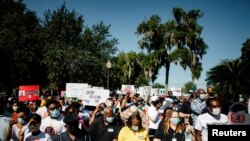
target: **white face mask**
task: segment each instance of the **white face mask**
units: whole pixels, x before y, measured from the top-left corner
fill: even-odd
[[[221,109],[219,108],[213,108],[212,111],[212,115],[216,116],[220,114],[221,113]]]

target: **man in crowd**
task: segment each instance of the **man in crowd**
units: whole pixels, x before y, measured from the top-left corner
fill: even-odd
[[[192,121],[194,126],[195,126],[197,117],[202,114],[203,110],[204,111],[206,107],[206,94],[204,89],[198,89],[197,92],[197,97],[191,104],[191,108],[193,112],[192,116],[191,114],[192,118]]]
[[[40,128],[41,131],[46,133],[47,134],[51,135],[51,136],[60,134],[61,133],[66,131],[65,125],[63,121],[64,118],[65,117],[60,114],[60,103],[58,101],[51,99],[46,102],[47,111],[49,116],[43,119],[42,120]]]
[[[209,98],[207,101],[207,111],[209,112],[199,115],[198,117],[195,126],[195,137],[196,141],[207,141],[208,139],[208,125],[224,125],[228,124],[228,117],[225,115],[221,113],[221,106],[219,101],[218,98]]]
[[[122,126],[121,127],[119,119],[115,118],[113,111],[111,107],[105,107],[103,116],[101,116],[95,119],[91,125],[90,124],[89,132],[92,138],[92,141],[117,141],[118,139],[118,135],[120,130]]]

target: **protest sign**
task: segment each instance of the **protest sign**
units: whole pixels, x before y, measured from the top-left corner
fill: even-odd
[[[109,98],[109,94],[110,94],[109,90],[99,89],[90,88],[86,88],[85,90],[84,88],[83,95],[81,95],[81,98],[85,105],[93,106],[97,106],[96,105],[106,101],[107,98]]]
[[[19,86],[19,99],[17,100],[22,101],[36,101],[40,99],[40,94],[39,96],[40,90],[40,89],[39,85],[29,85],[25,86]]]
[[[70,97],[81,98],[84,93],[84,89],[88,88],[88,84],[84,83],[66,83],[66,93],[67,97]]]
[[[173,96],[181,96],[181,92],[182,92],[181,88],[171,88],[171,89]]]
[[[122,85],[122,89],[120,90],[124,93],[123,94],[129,93],[127,92],[134,93],[134,85]]]
[[[236,112],[238,113],[233,112],[229,112],[228,114],[229,124],[234,125],[250,125],[250,115],[246,113]]]

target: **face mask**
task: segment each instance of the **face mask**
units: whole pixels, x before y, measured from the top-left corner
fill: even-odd
[[[112,123],[114,119],[114,117],[106,117],[106,121],[109,123]]]
[[[170,121],[172,124],[176,125],[180,122],[180,118],[171,118]]]
[[[16,106],[14,106],[12,107],[13,111],[15,111],[16,112],[18,107]]]
[[[23,118],[18,118],[18,123],[22,124],[22,126],[25,122]]]
[[[205,100],[206,96],[205,94],[200,94],[199,98],[201,99],[199,100]]]
[[[212,115],[216,116],[220,114],[221,110],[220,108],[213,108],[212,111]]]
[[[39,131],[40,125],[41,124],[30,124],[28,127],[29,131],[31,132],[35,132]]]
[[[50,111],[51,117],[56,118],[60,115],[60,110],[59,109],[55,109],[52,111]]]
[[[134,131],[138,131],[139,130],[139,126],[134,126],[132,125],[131,129]]]

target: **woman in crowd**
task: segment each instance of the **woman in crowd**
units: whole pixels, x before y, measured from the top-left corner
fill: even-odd
[[[118,136],[118,141],[149,141],[148,131],[143,127],[142,126],[142,120],[139,114],[134,114],[130,116],[127,122],[127,126],[123,127],[120,132]]]
[[[185,131],[185,126],[180,117],[179,116],[178,112],[174,110],[169,110],[167,113],[164,124],[161,126],[159,126],[155,133],[153,141],[169,141],[169,140],[184,141],[185,139],[184,133]]]

